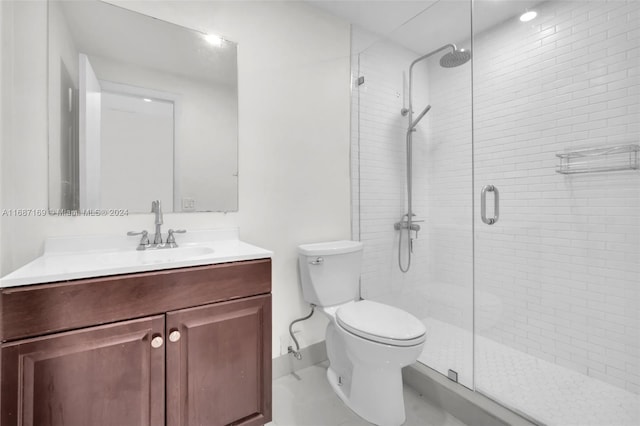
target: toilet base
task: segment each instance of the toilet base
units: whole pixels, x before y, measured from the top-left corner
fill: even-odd
[[[360,366],[354,366],[351,378],[340,379],[334,370],[329,366],[327,373],[328,380],[334,391],[348,407],[365,420],[379,426],[401,426],[405,421],[405,413],[402,378],[400,369],[385,370],[368,368]],[[382,382],[386,386],[379,386]]]

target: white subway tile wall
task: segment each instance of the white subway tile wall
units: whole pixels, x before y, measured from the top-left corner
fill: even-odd
[[[407,118],[401,115],[401,109],[406,106],[406,70],[416,54],[391,43],[380,41],[355,58],[352,63],[354,81],[360,76],[364,76],[364,84],[359,86],[355,82],[352,100],[352,124],[353,132],[352,167],[353,185],[352,189],[354,224],[353,233],[355,239],[360,239],[365,243],[361,292],[363,297],[372,298],[390,293],[424,276],[427,262],[419,256],[413,257],[411,273],[404,276],[398,269],[398,255],[399,233],[392,227],[406,212],[406,159],[405,155]],[[414,96],[414,103],[422,106],[427,98],[426,81],[424,76],[418,84],[418,96]],[[414,210],[418,215],[417,219],[421,220],[425,218],[426,197],[416,197],[414,199]],[[424,129],[413,136],[416,144],[422,143]],[[423,240],[420,236],[415,245],[416,252]],[[416,71],[426,74],[426,70],[423,66]],[[416,181],[416,192],[425,192],[418,188],[420,183]],[[406,249],[402,257],[406,260]]]
[[[550,1],[538,5],[538,18],[525,25],[515,18],[474,38],[474,120],[475,192],[488,183],[500,188],[500,222],[490,227],[476,220],[476,291],[497,295],[502,302],[501,319],[491,327],[478,330],[484,336],[635,393],[640,392],[640,171],[629,171],[565,175],[554,172],[559,160],[555,154],[588,147],[605,147],[640,143],[639,89],[640,85],[640,1]]]
[[[354,76],[365,75],[365,85],[354,89],[353,110],[354,236],[366,243],[361,293],[369,297],[421,287],[428,300],[413,300],[407,308],[422,318],[429,316],[469,330],[472,324],[473,248],[475,243],[475,269],[476,331],[485,337],[635,393],[640,392],[640,171],[629,171],[564,175],[556,173],[557,154],[583,148],[640,143],[640,1],[549,1],[538,5],[538,18],[526,24],[514,18],[475,36],[473,72],[473,134],[471,123],[471,64],[452,69],[441,69],[434,60],[428,67],[415,111],[427,103],[433,106],[414,138],[414,210],[424,222],[416,243],[411,273],[402,275],[397,268],[398,235],[392,226],[406,211],[404,140],[407,119],[399,115],[406,89],[403,77],[411,60],[423,53],[410,52],[390,43],[378,43],[354,60]],[[500,220],[490,227],[479,220],[479,189],[489,183],[500,189]],[[440,303],[446,293],[457,295],[449,305]]]

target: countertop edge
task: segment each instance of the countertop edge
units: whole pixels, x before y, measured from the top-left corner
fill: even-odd
[[[72,280],[135,273],[173,269],[186,267],[201,266],[243,261],[265,259],[272,259],[274,252],[244,243],[242,243],[247,247],[251,247],[253,251],[246,253],[223,256],[195,259],[182,260],[163,263],[154,263],[134,265],[128,265],[120,267],[107,267],[83,271],[65,272],[51,274],[29,275],[13,277],[9,274],[6,278],[0,278],[0,290],[32,285],[68,281]],[[24,266],[29,267],[33,262]]]

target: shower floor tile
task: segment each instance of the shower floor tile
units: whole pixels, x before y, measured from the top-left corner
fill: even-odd
[[[477,335],[475,368],[476,376],[476,390],[511,408],[527,414],[539,422],[551,426],[640,426],[640,396],[593,378],[514,349]],[[450,367],[458,372],[460,382],[472,388],[472,374],[473,362],[471,358],[473,341],[471,332],[432,318],[422,320],[427,329],[427,344],[418,361],[445,374]]]
[[[370,425],[346,407],[333,391],[328,382],[326,376],[327,362],[299,370],[299,372],[276,379],[273,383],[273,421],[266,426],[366,426]],[[430,403],[411,388],[404,387],[404,395],[407,419],[404,426],[466,426],[462,422],[447,412]]]

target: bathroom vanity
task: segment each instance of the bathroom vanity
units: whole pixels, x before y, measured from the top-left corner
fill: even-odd
[[[1,387],[0,402],[2,426],[25,425],[147,425],[151,426],[224,425],[261,425],[271,420],[271,259],[262,251],[253,259],[162,269],[97,277],[91,277],[30,285],[6,286],[0,289]],[[212,259],[200,259],[199,263],[216,262]]]

